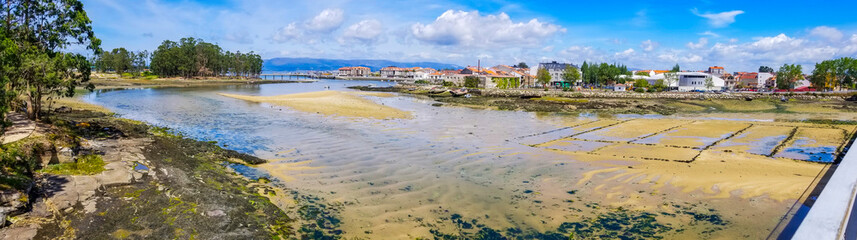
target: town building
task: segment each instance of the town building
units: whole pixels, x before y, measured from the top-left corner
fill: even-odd
[[[678,72],[678,90],[681,91],[704,90],[722,90],[725,85],[725,81],[721,78],[708,73],[700,72]],[[711,78],[712,82],[712,86],[710,88],[706,86],[706,82],[707,78]]]
[[[565,70],[568,66],[574,67],[580,71],[578,66],[574,65],[570,63],[558,63],[556,60],[551,62],[543,63],[539,63],[539,69],[546,69],[551,77],[551,82],[562,82],[563,80],[562,75]],[[579,83],[583,80],[578,80]]]
[[[343,67],[338,69],[338,76],[364,77],[370,75],[371,72],[370,68],[366,67],[356,66],[358,67]]]
[[[713,67],[709,67],[707,71],[705,72],[710,74],[713,76],[721,77],[724,74],[726,74],[724,67],[716,66],[711,66]]]
[[[407,73],[407,69],[393,66],[388,66],[390,67],[385,67],[380,69],[379,72],[381,77],[394,78],[405,78],[405,77]]]

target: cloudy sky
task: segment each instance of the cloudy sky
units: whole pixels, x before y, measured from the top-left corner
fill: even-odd
[[[702,70],[712,65],[725,66],[728,71],[756,71],[761,64],[777,68],[785,63],[799,63],[810,70],[815,62],[836,57],[857,55],[857,19],[853,14],[857,1],[832,1],[816,2],[783,0],[774,2],[694,0],[651,3],[644,1],[516,1],[496,0],[474,1],[420,0],[409,1],[307,0],[274,1],[252,0],[137,0],[82,0],[104,49],[124,47],[130,50],[153,50],[164,40],[190,36],[216,43],[229,50],[254,51],[266,58],[285,57],[302,57],[352,59],[382,59],[402,61],[434,61],[474,66],[479,58],[485,65],[512,64],[523,61],[532,65],[542,61],[569,61],[579,65],[582,61],[616,62],[640,69],[667,69],[678,62],[684,69]]]

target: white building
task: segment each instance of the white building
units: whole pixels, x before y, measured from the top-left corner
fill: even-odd
[[[721,78],[707,73],[697,72],[678,72],[678,91],[705,90],[722,90],[723,87],[725,87],[725,81]],[[713,85],[711,88],[706,87],[705,81],[709,77],[712,79]]]

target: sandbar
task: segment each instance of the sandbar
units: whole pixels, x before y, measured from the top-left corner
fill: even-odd
[[[288,107],[295,110],[304,112],[349,117],[381,119],[392,119],[411,118],[410,112],[404,111],[391,107],[379,104],[364,98],[360,95],[371,95],[366,94],[338,91],[320,91],[314,92],[291,94],[272,96],[254,96],[222,93],[218,93],[223,96],[254,102],[265,103]],[[378,95],[372,95],[378,97],[386,97],[387,95],[382,96]]]

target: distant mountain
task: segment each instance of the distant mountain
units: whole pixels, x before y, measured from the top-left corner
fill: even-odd
[[[452,64],[429,62],[399,62],[384,60],[351,60],[329,59],[301,58],[272,58],[264,61],[263,67],[263,71],[305,71],[309,70],[316,71],[327,71],[336,70],[341,67],[358,66],[368,67],[373,71],[377,71],[381,68],[390,66],[403,67],[425,67],[437,69],[459,69],[463,67]]]

